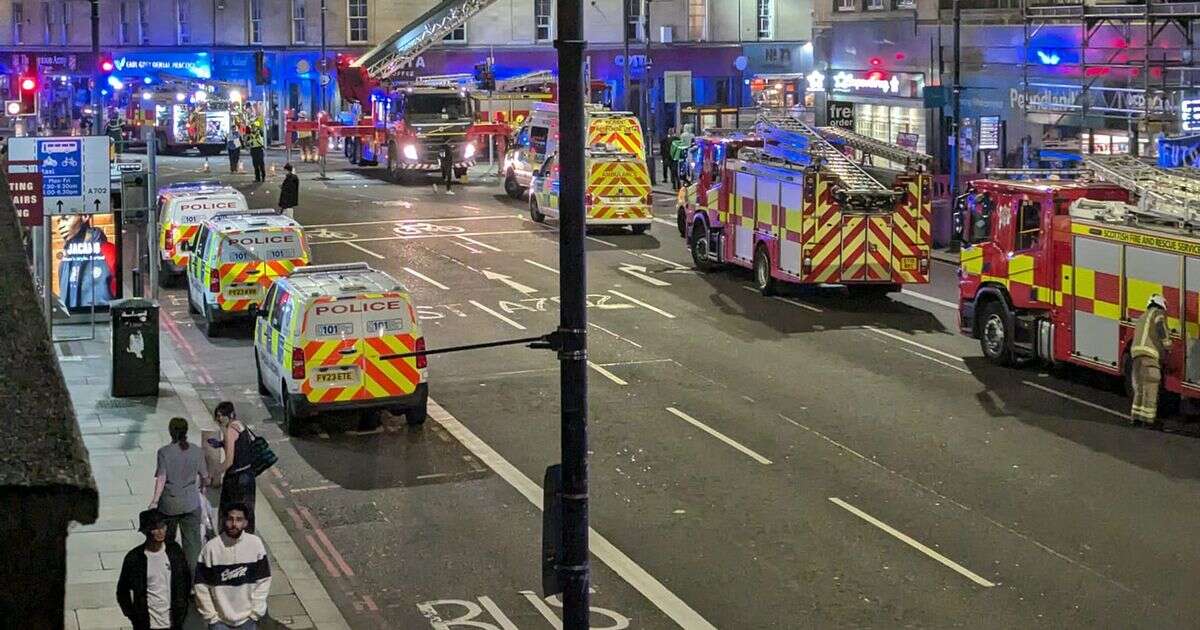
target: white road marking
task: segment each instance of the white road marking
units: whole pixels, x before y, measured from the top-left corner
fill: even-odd
[[[301,493],[334,489],[340,488],[341,486],[334,484],[328,484],[311,487],[303,488],[296,488],[290,489],[290,493]]]
[[[559,270],[554,268],[537,262],[529,259],[524,259],[524,261],[533,266],[537,267],[555,274],[560,274]]]
[[[409,267],[403,267],[403,270],[412,275],[430,284],[443,290],[449,290],[449,287],[417,271]]]
[[[674,359],[663,358],[661,359],[653,359],[628,361],[614,362],[598,364],[602,367],[607,367],[628,366],[661,363],[675,363]]]
[[[597,238],[589,236],[586,236],[585,238],[592,241],[597,242],[610,247],[620,247],[616,244]]]
[[[634,265],[620,262],[619,271],[644,281],[654,286],[661,287],[671,286],[670,283],[660,280],[651,276],[647,275],[648,269],[644,266]]]
[[[800,307],[815,313],[824,313],[823,309],[795,300],[778,296],[771,296],[770,299]],[[752,286],[746,285],[740,285],[746,290],[755,293],[761,293],[758,289]]]
[[[456,240],[450,241],[450,242],[467,250],[472,253],[477,254],[481,254],[482,250],[476,249],[465,243]]]
[[[636,342],[635,342],[601,326],[590,321],[588,325],[608,334],[613,337],[621,340],[639,349],[644,347]]]
[[[637,299],[610,288],[609,292],[626,300],[670,319],[675,319],[674,315]]]
[[[512,215],[486,215],[488,216],[466,217],[443,217],[439,218],[382,220],[353,222],[304,225],[305,228],[338,227],[360,226],[371,225],[390,225],[419,222],[444,222],[475,221],[495,219],[511,219]]]
[[[490,280],[497,280],[508,286],[514,290],[526,295],[538,292],[538,289],[528,286],[513,280],[510,276],[485,269],[482,272],[485,277]]]
[[[485,312],[510,325],[519,330],[526,330],[526,327],[519,323],[503,315],[474,300],[469,300],[470,303]]]
[[[618,548],[593,529],[589,527],[590,552],[606,565],[682,628],[693,630],[717,630],[714,626]],[[430,417],[474,454],[476,458],[493,470],[538,509],[542,509],[543,489],[521,472],[434,401],[429,400]]]
[[[674,267],[678,269],[689,269],[691,268],[667,259],[648,254],[642,253],[641,256],[666,264]]]
[[[1128,420],[1129,416],[1127,414],[1112,410],[1097,404],[1070,395],[1036,383],[1029,381],[1022,381],[1024,385],[1034,388],[1059,397],[1088,407],[1097,410],[1124,420]]]
[[[657,217],[653,217],[653,221],[659,223],[667,225],[674,227],[678,227],[677,222]]]
[[[666,410],[681,419],[709,434],[753,459],[759,463],[765,465],[771,465],[772,461],[743,445],[714,429],[697,420],[686,413],[674,407],[668,407]]]
[[[588,360],[588,366],[618,385],[623,386],[629,385],[626,381],[617,376],[610,371],[600,365]]]
[[[959,372],[966,374],[971,374],[971,372],[961,366],[957,366],[933,357],[931,357],[911,349],[904,347],[898,348],[903,351],[926,360],[930,361]]]
[[[381,255],[358,244],[350,241],[344,241],[345,244],[349,246],[362,252],[375,257],[378,259],[385,259],[385,256]]]
[[[963,362],[963,358],[906,338],[880,329],[869,325],[864,325],[863,328],[894,340],[902,342],[954,361]]]
[[[957,311],[958,309],[958,305],[954,303],[907,289],[902,289],[900,293],[919,299]]]
[[[984,578],[910,537],[837,497],[829,497],[830,501],[835,504],[924,554],[979,585],[988,588],[996,586],[996,584]]]
[[[520,234],[532,234],[537,232],[530,230],[503,230],[499,231],[479,232],[463,234],[449,234],[445,233],[402,235],[375,237],[364,237],[353,239],[318,241],[310,243],[313,245],[320,245],[336,243],[344,243],[352,240],[356,242],[369,242],[399,240],[412,240],[434,238],[457,238],[465,236],[486,236]]]
[[[495,252],[501,252],[502,250],[496,247],[486,243],[470,238],[466,236],[458,235],[457,238],[472,244],[489,249]]]
[[[480,211],[481,209],[477,207],[468,205],[464,205],[463,208],[470,210]]]

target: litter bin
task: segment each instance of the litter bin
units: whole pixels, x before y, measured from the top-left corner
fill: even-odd
[[[111,351],[112,361],[111,395],[115,397],[158,396],[160,369],[159,344],[159,305],[154,301],[141,298],[132,298],[109,302],[112,321],[111,333],[112,343]]]

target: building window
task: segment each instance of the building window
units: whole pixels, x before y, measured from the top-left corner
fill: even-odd
[[[149,2],[150,0],[138,0],[138,21],[139,43],[143,45],[150,44]]]
[[[857,10],[857,0],[834,0],[834,8],[836,12],[851,12]]]
[[[885,0],[865,0],[865,9],[868,11],[881,11],[886,9]]]
[[[43,43],[47,45],[51,44],[53,22],[52,17],[52,8],[49,2],[43,2],[41,6],[42,8],[43,36]]]
[[[448,35],[443,38],[443,41],[450,42],[466,42],[466,24],[464,23],[452,30]]]
[[[757,38],[760,40],[768,40],[773,38],[773,8],[774,0],[757,0]]]
[[[249,11],[249,39],[251,44],[262,44],[262,26],[263,0],[250,0],[248,9]]]
[[[626,14],[628,19],[626,24],[625,35],[625,39],[636,41],[640,39],[641,33],[641,18],[642,0],[625,0]]]
[[[368,39],[368,5],[367,0],[347,0],[348,32],[348,41],[351,43],[366,43]]]
[[[552,36],[553,3],[552,0],[534,0],[534,14],[535,40],[541,42],[550,40]]]
[[[23,3],[19,2],[13,2],[11,6],[11,10],[13,33],[12,44],[24,44],[24,28],[25,20],[23,8]]]
[[[306,0],[292,0],[292,42],[296,44],[301,44],[306,43],[307,38],[306,27]]]
[[[896,10],[917,10],[916,0],[896,0],[895,5]]]
[[[61,5],[60,37],[61,43],[65,45],[70,42],[70,14],[71,6],[69,1],[63,1]]]
[[[177,0],[177,44],[189,44],[191,39],[190,36],[190,0]]]
[[[707,41],[707,0],[688,0],[687,10],[688,8],[688,36],[691,41]]]
[[[128,2],[121,1],[118,7],[118,35],[120,44],[129,44],[131,40],[130,36],[131,32],[128,11]]]

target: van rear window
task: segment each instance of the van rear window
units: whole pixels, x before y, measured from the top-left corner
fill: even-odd
[[[291,231],[244,233],[229,236],[223,240],[221,247],[221,261],[229,263],[262,260],[276,260],[297,259],[305,257],[299,234]]]

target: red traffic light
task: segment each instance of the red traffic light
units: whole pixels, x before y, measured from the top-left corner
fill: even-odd
[[[112,60],[105,58],[100,63],[100,70],[105,73],[111,73],[114,69],[114,64]]]
[[[31,77],[23,77],[20,82],[20,86],[21,90],[26,92],[33,91],[37,88],[37,83],[35,79]]]

